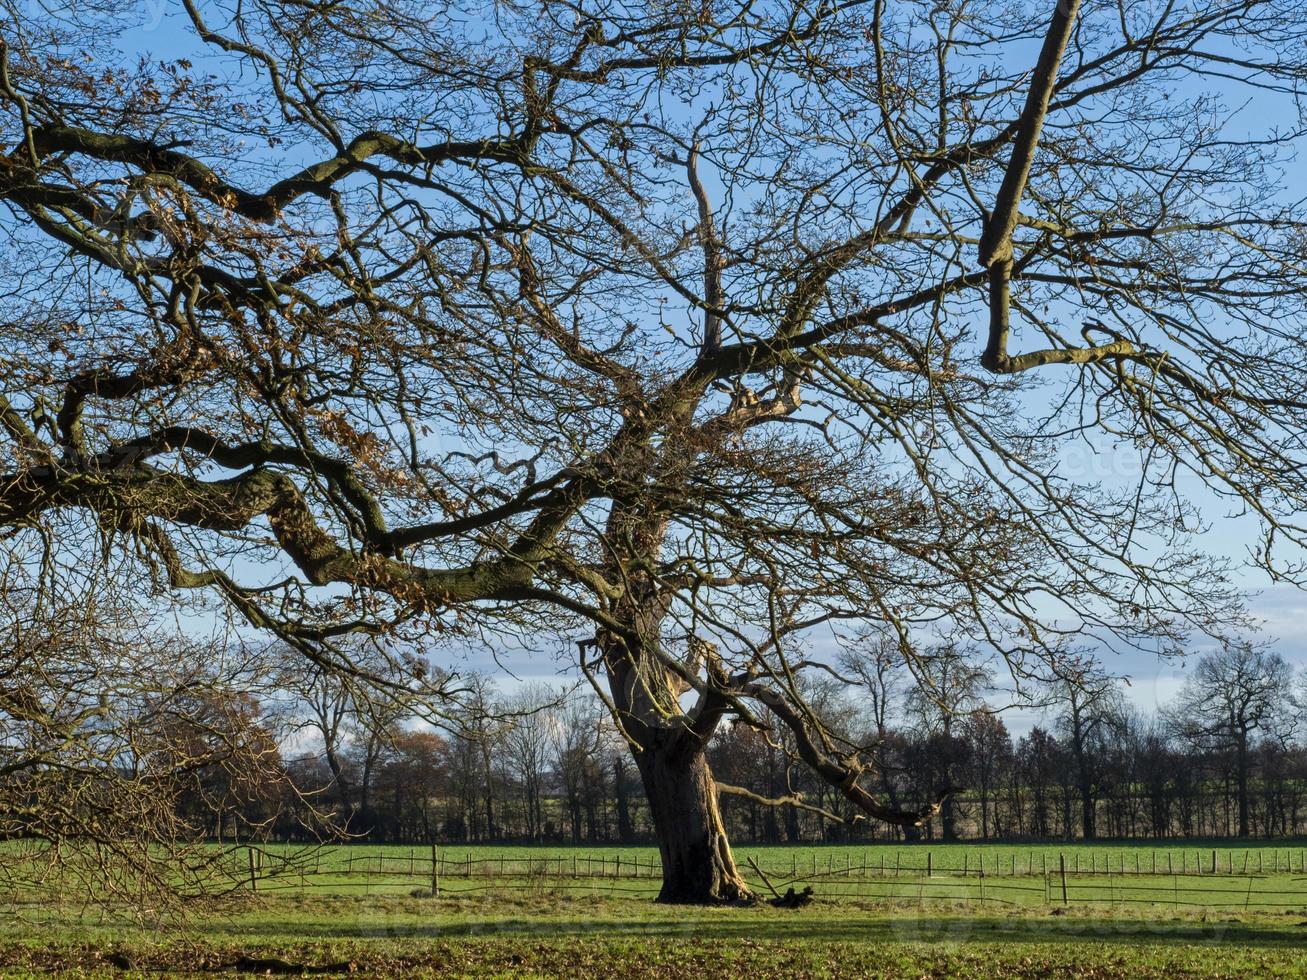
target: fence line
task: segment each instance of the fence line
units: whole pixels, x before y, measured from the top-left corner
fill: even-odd
[[[819,897],[845,900],[939,902],[1032,907],[1060,905],[1144,905],[1227,908],[1307,908],[1307,876],[1307,849],[1275,854],[1271,863],[1258,851],[1257,868],[1252,870],[1248,852],[1239,863],[1231,852],[1223,862],[1218,851],[1188,849],[1142,854],[1087,854],[1058,852],[1053,863],[1048,852],[1030,851],[1023,862],[1016,853],[950,852],[951,863],[942,865],[930,849],[918,856],[895,852],[892,864],[883,854],[845,852],[838,864],[833,853],[822,863],[814,853],[758,866],[777,888],[813,886]],[[295,891],[366,893],[402,888],[450,897],[500,893],[557,891],[612,895],[651,895],[662,879],[659,861],[629,854],[555,855],[516,857],[451,852],[449,848],[410,848],[407,853],[358,853],[348,846],[298,853],[253,846],[231,852],[230,879],[261,895]]]

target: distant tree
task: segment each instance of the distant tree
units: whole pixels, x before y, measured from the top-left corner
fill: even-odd
[[[875,749],[877,788],[892,809],[902,810],[901,785],[904,774],[905,735],[894,727],[904,720],[910,676],[905,663],[904,647],[901,640],[877,631],[846,647],[840,657],[840,669],[859,684],[858,696],[866,698],[863,713],[869,724],[866,742]],[[909,824],[897,827],[906,840],[915,840],[920,834],[920,827]]]
[[[514,780],[522,798],[525,836],[534,842],[541,839],[545,829],[544,797],[551,758],[551,742],[554,729],[558,723],[556,705],[559,700],[559,692],[538,683],[525,686],[497,705],[497,710],[504,720],[496,740],[508,773]]]
[[[1159,719],[1151,718],[1146,724],[1137,729],[1133,746],[1140,788],[1145,800],[1148,831],[1156,838],[1168,837],[1173,831],[1175,813],[1177,776],[1184,764],[1172,741],[1172,733]]]
[[[1250,778],[1255,737],[1283,734],[1292,722],[1293,671],[1281,655],[1249,640],[1225,643],[1218,650],[1202,655],[1167,714],[1175,733],[1203,752],[1229,752],[1233,758],[1239,837],[1250,835]]]
[[[988,839],[994,824],[991,820],[994,794],[1003,785],[1013,759],[1011,738],[1002,719],[992,711],[976,710],[967,715],[962,726],[962,735],[969,747],[970,784],[976,789],[980,813],[980,834],[983,839]]]
[[[1081,835],[1086,841],[1097,838],[1096,817],[1107,747],[1115,735],[1122,731],[1125,719],[1125,702],[1117,681],[1109,676],[1091,660],[1070,660],[1059,664],[1051,696],[1057,707],[1056,725],[1073,763],[1081,805]]]
[[[908,675],[902,645],[897,639],[881,634],[877,634],[845,647],[839,659],[840,669],[858,684],[858,696],[865,696],[864,714],[876,739],[885,739],[892,725],[903,712],[905,696],[904,683]]]
[[[611,769],[614,799],[616,830],[618,843],[629,844],[635,842],[636,830],[634,815],[633,796],[636,788],[630,763],[628,747],[617,737],[609,737],[608,763]]]
[[[384,828],[387,839],[430,842],[434,840],[438,826],[436,818],[436,803],[447,792],[448,774],[448,743],[437,732],[407,729],[394,734],[390,743],[390,751],[375,779],[373,810]]]
[[[431,665],[418,646],[411,644],[381,644],[374,638],[361,637],[340,642],[340,652],[347,654],[348,668],[330,659],[308,663],[292,646],[280,642],[269,649],[269,661],[275,665],[275,684],[280,688],[302,738],[297,741],[309,752],[320,753],[329,777],[319,792],[336,806],[337,830],[355,833],[373,833],[371,809],[373,776],[394,735],[412,720],[443,723],[443,717],[432,705],[448,705],[454,696],[443,688],[449,676]]]
[[[975,653],[952,645],[944,645],[906,659],[916,682],[907,695],[907,712],[925,741],[924,756],[930,769],[936,774],[936,792],[944,798],[940,813],[943,838],[947,841],[956,840],[956,806],[951,792],[959,787],[969,753],[968,741],[962,737],[962,728],[972,715],[985,709],[984,696],[993,679],[991,669],[976,659]]]
[[[327,787],[328,797],[334,797],[340,807],[342,828],[349,829],[354,811],[359,805],[351,775],[346,770],[347,761],[346,752],[350,720],[350,701],[347,688],[334,673],[317,668],[309,672],[303,680],[293,685],[304,707],[303,728],[313,732],[316,737],[314,749],[319,745],[330,777]]]
[[[562,800],[573,843],[580,843],[588,830],[594,831],[595,796],[602,792],[601,784],[606,780],[601,752],[605,739],[601,703],[578,692],[568,699],[552,719],[552,764],[557,781],[562,791]]]
[[[1019,741],[1017,749],[1018,763],[1024,785],[1029,789],[1030,801],[1030,818],[1027,825],[1036,837],[1053,837],[1055,823],[1052,818],[1055,790],[1059,772],[1065,769],[1065,755],[1056,738],[1043,728],[1036,726]]]

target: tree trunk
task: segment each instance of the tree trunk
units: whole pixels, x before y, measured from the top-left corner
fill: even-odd
[[[647,501],[615,503],[606,529],[612,542],[630,542],[630,553],[616,556],[612,580],[626,582],[624,596],[611,615],[628,628],[619,636],[602,630],[594,640],[603,654],[617,722],[630,741],[648,801],[662,861],[663,885],[657,900],[667,903],[704,904],[751,900],[752,894],[736,868],[719,807],[715,782],[706,755],[707,744],[730,706],[722,699],[701,691],[687,715],[679,700],[693,686],[666,665],[661,655],[663,624],[671,600],[643,569],[656,564],[667,529],[666,517]],[[686,671],[701,676],[711,669],[706,650],[684,660]]]
[[[627,770],[624,759],[616,755],[613,760],[613,776],[615,795],[617,830],[619,841],[624,844],[630,844],[634,839],[634,830],[630,812],[629,795],[627,780]]]
[[[573,793],[568,796],[568,806],[573,844],[578,846],[582,841],[582,808],[580,798],[578,794]]]
[[[661,853],[663,884],[657,901],[668,903],[699,904],[749,900],[752,896],[736,867],[718,805],[716,786],[702,745],[682,731],[668,730],[653,733],[653,739],[635,757],[648,799]]]
[[[1096,801],[1094,797],[1092,784],[1087,780],[1083,780],[1081,785],[1082,815],[1082,836],[1084,840],[1091,841],[1096,839]]]
[[[1236,778],[1238,817],[1238,837],[1247,838],[1250,832],[1249,821],[1249,774],[1248,741],[1246,732],[1241,731],[1238,736],[1236,747]]]

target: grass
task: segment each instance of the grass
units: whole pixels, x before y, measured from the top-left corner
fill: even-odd
[[[948,845],[737,848],[742,868],[751,857],[782,885],[793,871],[813,881],[818,901],[797,912],[768,907],[682,908],[652,904],[658,878],[568,880],[554,875],[511,877],[514,868],[555,868],[590,859],[599,869],[648,865],[657,858],[653,848],[446,847],[440,898],[409,895],[429,885],[430,849],[374,846],[322,849],[269,848],[263,869],[321,867],[307,889],[293,872],[260,881],[261,891],[215,906],[193,907],[183,921],[116,920],[101,913],[50,902],[13,908],[0,921],[0,975],[209,975],[233,972],[241,957],[381,976],[764,977],[1186,977],[1303,976],[1307,944],[1307,884],[1299,864],[1300,848],[1278,844],[1278,874],[1269,847],[1203,843],[1185,847],[1185,867],[1203,864],[1204,874],[1151,875],[1154,849],[1130,845],[1020,846]],[[1219,869],[1256,867],[1259,852],[1264,874],[1235,879],[1243,889],[1284,890],[1292,900],[1282,908],[1241,907],[1249,895],[1227,894],[1232,878],[1209,872],[1214,848]],[[1068,862],[1069,905],[1061,905],[1060,873],[1042,871],[1061,857]],[[1158,860],[1180,870],[1179,848],[1158,849]],[[378,860],[398,873],[371,876],[361,863]],[[489,874],[461,879],[452,866]],[[236,870],[249,858],[243,849],[231,855]],[[924,875],[928,852],[933,876]]]
[[[1307,904],[1307,847],[1194,842],[1178,848],[1112,844],[1072,845],[888,845],[739,847],[736,852],[740,868],[760,893],[766,889],[755,865],[778,887],[813,885],[824,898],[933,904],[943,902],[1040,907],[1063,904],[1213,909],[1294,908]],[[502,846],[440,847],[437,869],[442,894],[470,896],[487,892],[538,894],[546,891],[575,897],[609,895],[650,898],[659,887],[658,856],[653,847],[536,847]],[[402,894],[431,885],[431,849],[384,845],[315,848],[268,847],[257,888],[266,894],[309,891],[321,895]],[[233,851],[229,867],[234,880],[248,879],[245,850]]]
[[[198,976],[231,970],[242,956],[389,976],[766,977],[846,976],[1013,977],[1185,977],[1300,976],[1306,938],[1298,915],[1209,916],[1186,914],[1161,918],[1117,912],[1110,916],[1078,910],[1066,915],[973,912],[965,909],[918,910],[915,906],[818,903],[796,912],[769,908],[676,908],[623,899],[542,897],[529,899],[301,898],[261,899],[186,923],[181,931],[163,933],[149,925],[106,924],[56,907],[0,926],[0,960],[7,976],[50,974],[108,976],[116,970],[107,956],[125,953],[138,975]]]

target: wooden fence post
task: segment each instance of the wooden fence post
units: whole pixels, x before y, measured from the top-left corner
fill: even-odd
[[[926,871],[927,877],[933,877],[933,859],[932,852],[928,851],[927,854]]]
[[[432,865],[431,874],[431,889],[433,897],[439,898],[439,880],[438,847],[434,841],[431,845],[431,861]]]
[[[1064,906],[1068,904],[1068,896],[1066,872],[1065,859],[1065,854],[1059,851],[1059,860],[1061,883],[1062,898]]]
[[[247,855],[249,870],[250,887],[252,892],[257,892],[256,860],[254,848],[247,846]]]

